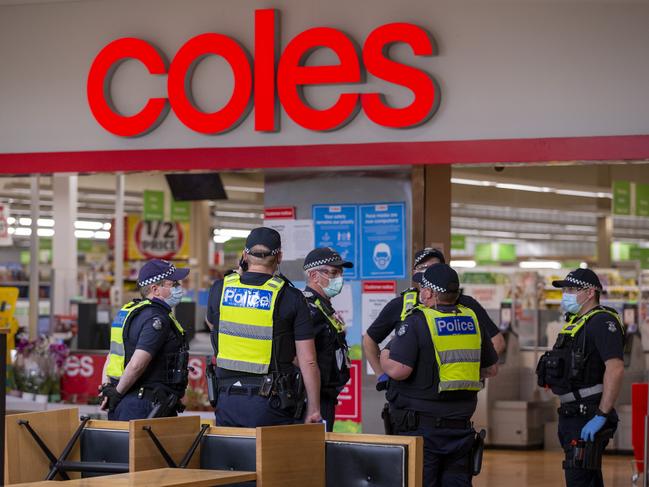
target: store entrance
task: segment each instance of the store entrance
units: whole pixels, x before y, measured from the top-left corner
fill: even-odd
[[[247,232],[261,224],[276,227],[282,235],[285,257],[280,270],[299,287],[304,287],[303,258],[312,247],[330,244],[356,263],[354,273],[346,274],[346,286],[334,303],[346,320],[356,374],[341,401],[339,427],[351,431],[380,432],[382,428],[378,414],[384,397],[374,390],[375,377],[360,351],[362,335],[385,303],[409,285],[413,251],[425,245],[439,246],[460,274],[465,292],[479,300],[512,345],[505,354],[505,364],[516,364],[517,377],[508,387],[512,397],[499,396],[492,400],[544,400],[534,388],[533,369],[540,353],[552,343],[561,324],[560,297],[548,282],[579,266],[595,268],[606,286],[605,303],[619,310],[631,331],[646,328],[649,302],[647,192],[649,165],[645,162],[588,164],[522,164],[430,166],[400,166],[228,171],[142,172],[138,173],[40,176],[35,194],[30,176],[0,178],[1,218],[7,229],[0,251],[0,286],[19,288],[16,319],[26,341],[43,334],[73,350],[63,366],[64,388],[47,394],[84,404],[92,400],[108,340],[107,329],[120,303],[136,296],[135,277],[146,258],[163,257],[193,269],[185,285],[188,299],[177,311],[191,330],[194,372],[189,396],[190,408],[211,416],[204,389],[204,358],[212,352],[204,320],[210,284],[237,265]],[[121,251],[116,244],[116,218],[122,206],[124,221]],[[33,229],[38,237],[37,267],[30,267]],[[639,334],[628,360],[635,360],[648,333]],[[344,214],[343,224],[327,226],[327,217]],[[30,296],[38,306],[35,323],[29,318]],[[36,300],[29,292],[35,269],[38,280]],[[12,386],[17,390],[32,387],[17,376]],[[426,170],[438,171],[446,177],[420,177]],[[116,270],[121,266],[122,287],[116,291]],[[123,177],[123,198],[117,197],[119,177]],[[422,231],[432,220],[441,222],[441,226]],[[39,209],[36,225],[31,222],[35,204]],[[537,429],[530,433],[535,442],[544,431]],[[522,412],[510,411],[502,414],[510,418]],[[371,216],[390,214],[390,221]],[[178,175],[194,178],[178,183]],[[68,240],[56,240],[65,231]]]

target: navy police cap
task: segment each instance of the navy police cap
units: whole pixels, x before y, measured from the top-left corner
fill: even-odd
[[[189,268],[177,268],[168,261],[159,259],[153,259],[144,264],[144,266],[139,271],[137,283],[139,287],[143,287],[149,285],[165,280],[175,281],[179,281],[185,278],[189,273]]]

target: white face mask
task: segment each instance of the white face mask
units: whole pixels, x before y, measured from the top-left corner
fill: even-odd
[[[182,286],[175,286],[171,288],[170,295],[164,301],[172,308],[176,306],[180,303],[182,298],[184,294],[184,290]]]
[[[342,276],[334,278],[329,278],[329,282],[327,286],[323,288],[323,290],[327,296],[327,297],[331,298],[339,294],[343,288],[344,280]]]

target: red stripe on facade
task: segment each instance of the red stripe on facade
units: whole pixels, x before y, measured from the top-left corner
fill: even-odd
[[[295,168],[304,167],[474,163],[634,160],[649,159],[649,135],[485,140],[424,142],[403,142],[222,148],[157,149],[0,154],[0,174],[20,174],[66,172],[104,172],[153,170],[168,171],[198,169],[223,170],[258,168]]]

